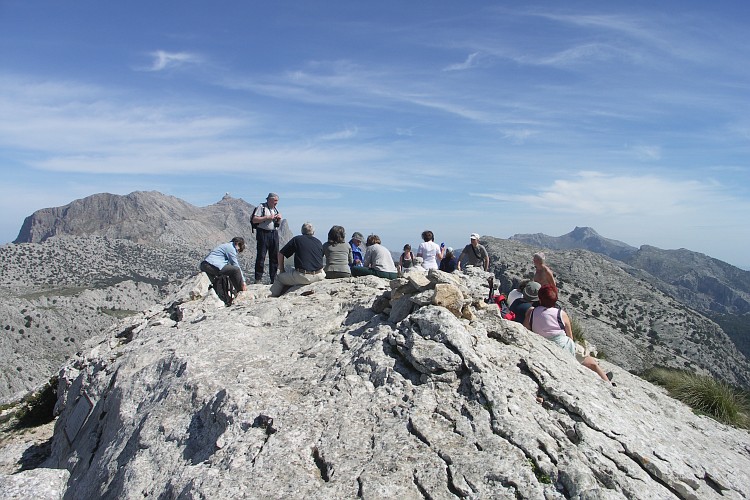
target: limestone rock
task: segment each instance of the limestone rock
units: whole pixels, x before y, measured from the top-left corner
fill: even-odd
[[[413,288],[417,291],[421,291],[426,289],[430,287],[432,283],[427,277],[425,273],[419,272],[412,272],[408,274],[408,278],[409,282]]]
[[[750,489],[748,434],[697,415],[650,384],[611,364],[619,386],[613,389],[550,342],[488,311],[480,311],[470,324],[439,305],[422,306],[396,324],[370,308],[387,283],[377,279],[365,281],[326,280],[309,285],[312,295],[289,294],[277,299],[257,296],[225,309],[207,298],[182,301],[183,319],[171,327],[157,318],[170,316],[166,307],[153,310],[127,344],[103,342],[65,366],[61,373],[58,406],[60,412],[46,469],[70,471],[64,495],[69,498],[201,497],[222,498],[451,498],[459,495],[474,498],[743,498]],[[463,276],[469,289],[481,288],[481,277]]]
[[[62,499],[66,488],[66,484],[71,474],[65,469],[58,469],[38,468],[40,469],[27,470],[11,475],[0,475],[0,490],[2,493],[2,498],[9,500],[26,500],[32,498],[39,500],[57,500]]]
[[[435,287],[435,292],[432,301],[434,305],[442,306],[446,308],[459,318],[462,314],[462,311],[464,303],[463,294],[455,285],[447,284],[437,284]]]

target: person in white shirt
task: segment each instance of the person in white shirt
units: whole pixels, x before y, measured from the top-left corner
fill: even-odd
[[[422,232],[423,243],[418,247],[417,256],[423,258],[422,267],[425,269],[439,269],[439,262],[443,257],[443,247],[438,245],[434,241],[434,235],[432,231],[428,230]]]

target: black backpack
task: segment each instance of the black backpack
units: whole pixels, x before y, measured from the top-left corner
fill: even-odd
[[[253,221],[253,220],[257,213],[259,217],[263,215],[263,203],[261,203],[261,204],[255,207],[251,215],[251,233],[254,233],[259,224],[254,222]]]
[[[209,290],[213,288],[217,296],[224,302],[227,307],[232,305],[233,300],[235,299],[238,293],[228,275],[219,275],[209,287]]]

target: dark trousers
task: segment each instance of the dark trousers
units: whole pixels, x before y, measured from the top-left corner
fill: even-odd
[[[208,276],[211,283],[214,284],[217,277],[221,275],[228,275],[233,284],[238,291],[241,291],[243,283],[242,278],[242,274],[240,268],[236,266],[228,264],[224,266],[220,270],[215,266],[205,261],[202,261],[199,267],[201,271],[205,272]]]
[[[279,246],[278,231],[274,230],[270,231],[258,228],[257,227],[256,232],[257,250],[255,268],[255,280],[260,281],[263,275],[266,253],[268,253],[269,259],[269,272],[270,282],[274,283],[278,267],[278,258]]]

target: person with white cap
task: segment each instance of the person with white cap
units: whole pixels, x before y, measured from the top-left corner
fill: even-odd
[[[479,235],[473,232],[470,236],[470,244],[465,246],[458,258],[458,269],[462,270],[462,262],[466,262],[464,267],[469,266],[481,267],[486,272],[489,268],[489,256],[484,246],[479,243]]]
[[[458,268],[458,261],[454,254],[454,249],[451,247],[447,247],[444,256],[439,265],[439,270],[450,273]]]

